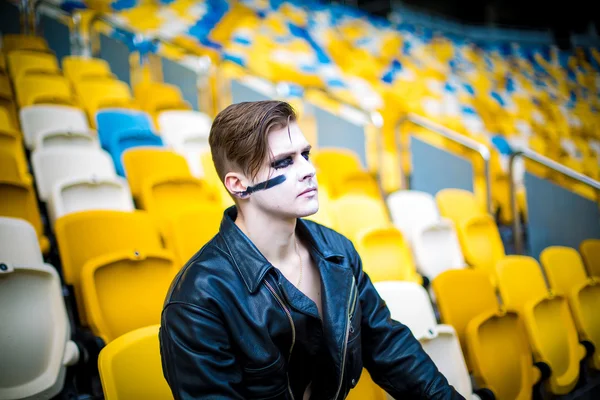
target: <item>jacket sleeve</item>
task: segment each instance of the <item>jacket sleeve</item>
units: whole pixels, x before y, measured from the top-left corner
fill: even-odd
[[[187,303],[170,303],[163,311],[159,336],[161,356],[164,376],[176,400],[202,399],[206,398],[215,399],[244,399],[236,389],[242,380],[242,376],[233,352],[228,333],[219,317],[210,310]]]
[[[375,382],[395,398],[410,399],[427,399],[444,400],[464,399],[448,382],[422,347],[420,343],[406,326],[392,319],[385,302],[381,299],[369,277],[363,271],[360,257],[355,250],[353,268],[356,277],[362,314],[361,328],[362,334],[363,362]]]

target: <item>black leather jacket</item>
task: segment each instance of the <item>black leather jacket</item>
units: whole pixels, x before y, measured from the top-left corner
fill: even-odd
[[[287,364],[296,334],[288,307],[275,280],[275,269],[235,224],[236,208],[232,207],[226,211],[218,234],[185,265],[173,282],[165,302],[159,336],[164,375],[176,399],[292,399],[291,383],[295,376],[288,376]],[[367,275],[363,273],[360,258],[349,240],[334,231],[313,222],[299,219],[296,232],[310,247],[311,254],[319,268],[322,280],[323,328],[327,356],[307,368],[320,368],[318,382],[312,386],[312,399],[343,399],[357,383],[364,365],[376,383],[397,399],[462,399],[436,367],[406,326],[390,319],[390,314]]]

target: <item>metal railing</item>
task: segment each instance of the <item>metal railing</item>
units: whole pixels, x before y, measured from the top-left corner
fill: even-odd
[[[514,172],[514,164],[517,159],[522,157],[544,166],[552,170],[595,189],[600,192],[600,182],[571,169],[555,161],[537,153],[527,149],[522,149],[511,154],[509,161],[510,202],[511,206],[511,213],[513,216],[513,231],[515,251],[519,254],[523,254],[523,233],[517,208],[516,191],[516,185],[513,178]]]
[[[491,189],[491,170],[490,165],[491,153],[487,146],[463,135],[463,134],[445,127],[428,119],[413,113],[409,113],[401,118],[396,125],[395,129],[396,133],[396,142],[399,164],[399,170],[402,176],[402,188],[408,188],[408,184],[406,176],[403,170],[402,156],[403,152],[402,135],[402,125],[407,122],[420,126],[453,142],[461,145],[479,155],[484,162],[484,166],[486,189],[486,199],[488,212],[493,213]]]

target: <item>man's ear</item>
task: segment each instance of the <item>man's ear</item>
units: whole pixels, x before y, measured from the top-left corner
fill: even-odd
[[[247,197],[241,194],[246,191],[249,183],[248,179],[242,174],[237,172],[230,172],[225,175],[224,182],[225,186],[230,193],[239,198]]]

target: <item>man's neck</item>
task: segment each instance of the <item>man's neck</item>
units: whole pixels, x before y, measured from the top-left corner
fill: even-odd
[[[274,218],[272,215],[267,215],[263,213],[254,211],[243,213],[238,209],[238,214],[235,223],[249,238],[270,263],[278,267],[287,264],[291,261],[295,261],[297,255],[295,247],[295,238],[296,219],[287,220]]]

